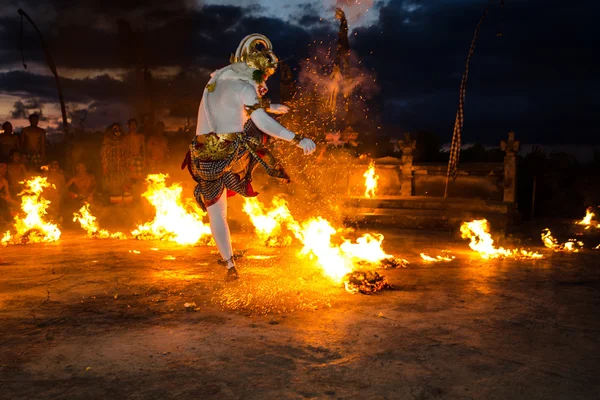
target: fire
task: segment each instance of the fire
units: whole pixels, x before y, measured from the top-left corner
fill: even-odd
[[[434,257],[429,256],[424,253],[420,253],[421,258],[425,261],[428,262],[447,262],[451,261],[455,259],[455,256],[438,255]]]
[[[25,219],[15,215],[15,232],[14,234],[9,231],[5,232],[1,240],[2,245],[15,244],[21,244],[45,242],[52,242],[56,241],[60,238],[61,232],[58,227],[54,224],[44,221],[50,201],[42,197],[43,190],[48,187],[52,186],[45,177],[36,176],[28,180],[21,182],[25,187],[21,195],[21,208],[25,215]]]
[[[577,251],[584,246],[583,242],[572,239],[565,243],[558,243],[558,240],[553,237],[551,231],[547,228],[541,232],[541,238],[545,246],[555,251],[579,252]]]
[[[139,240],[164,240],[173,241],[182,245],[191,245],[203,242],[208,243],[211,237],[210,227],[202,222],[202,218],[205,214],[196,204],[191,201],[184,205],[181,200],[182,186],[177,184],[166,187],[167,174],[150,174],[146,179],[148,186],[146,191],[142,194],[151,204],[155,209],[155,216],[153,221],[139,226],[131,234]]]
[[[590,227],[595,226],[596,228],[600,228],[600,224],[595,225],[592,221],[595,216],[595,213],[593,213],[593,208],[589,206],[586,210],[586,214],[584,218],[581,220],[576,222],[576,224],[585,226],[585,230],[590,229]]]
[[[376,192],[379,176],[375,174],[375,167],[374,162],[371,161],[368,170],[364,173],[365,181],[365,192],[364,196],[368,198],[372,198],[376,197]]]
[[[340,230],[335,229],[330,222],[321,217],[313,217],[299,223],[292,215],[284,200],[276,197],[273,200],[273,209],[267,210],[257,199],[246,199],[244,210],[250,217],[260,238],[263,240],[277,234],[281,235],[284,228],[292,232],[293,236],[301,242],[303,246],[299,254],[315,261],[322,270],[324,274],[337,284],[345,283],[347,290],[353,293],[357,291],[348,280],[355,279],[348,275],[360,269],[365,264],[380,266],[390,260],[395,260],[393,256],[388,254],[382,249],[383,235],[379,234],[366,234],[358,238],[355,243],[343,238],[334,241]],[[401,265],[406,261],[402,260],[389,265]],[[378,282],[383,282],[380,276]]]
[[[272,201],[273,208],[267,211],[263,206],[263,204],[255,198],[245,198],[243,210],[250,218],[260,239],[269,247],[286,247],[290,245],[292,240],[291,236],[287,235],[281,235],[281,226],[286,220],[290,220],[292,217],[287,205],[286,201],[275,196]]]
[[[466,239],[470,239],[469,247],[478,253],[483,259],[498,258],[507,258],[507,257],[523,259],[524,258],[536,259],[544,257],[540,254],[522,249],[506,249],[502,247],[495,247],[489,231],[488,221],[485,219],[480,220],[474,220],[470,222],[464,222],[460,228],[462,238]]]
[[[103,239],[113,238],[114,239],[126,239],[126,235],[121,232],[110,233],[110,232],[104,229],[100,229],[98,225],[96,217],[92,215],[89,209],[90,205],[86,203],[81,207],[79,211],[73,214],[73,222],[79,222],[81,226],[87,233],[88,237],[92,238]]]

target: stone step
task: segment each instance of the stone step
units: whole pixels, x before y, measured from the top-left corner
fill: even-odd
[[[388,196],[371,199],[362,197],[352,197],[347,200],[346,206],[351,208],[366,209],[399,209],[422,210],[464,211],[504,214],[510,213],[514,208],[512,204],[508,203],[468,199],[450,199],[423,197],[417,197],[405,198]]]
[[[350,224],[367,225],[392,225],[399,228],[411,228],[445,230],[453,230],[458,229],[463,222],[484,218],[488,220],[493,229],[504,230],[511,226],[514,221],[515,215],[511,213],[486,212],[477,210],[461,209],[448,210],[434,209],[372,208],[357,207],[345,209],[345,221]]]

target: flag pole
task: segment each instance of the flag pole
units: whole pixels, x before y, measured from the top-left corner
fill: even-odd
[[[464,119],[464,104],[466,92],[466,85],[468,76],[470,60],[475,48],[476,41],[482,24],[486,17],[492,0],[490,0],[487,5],[476,27],[465,65],[465,69],[461,80],[459,98],[459,103],[455,121],[452,141],[450,151],[444,191],[444,198],[447,198],[449,182],[451,175],[453,179],[455,179],[458,171],[458,163],[460,155],[461,141],[461,136]],[[504,4],[504,0],[500,0],[501,8]]]

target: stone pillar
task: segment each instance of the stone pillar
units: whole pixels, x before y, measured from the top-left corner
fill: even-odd
[[[515,135],[513,131],[510,131],[508,135],[508,141],[501,140],[501,149],[506,152],[504,159],[504,187],[503,202],[515,203],[516,199],[516,183],[517,171],[516,154],[519,149],[520,142],[515,140]]]
[[[412,139],[409,133],[405,133],[404,139],[398,141],[398,146],[402,152],[402,161],[401,174],[402,172],[401,196],[406,197],[412,196],[412,186],[413,176],[412,172],[413,160],[413,156],[412,152],[416,147],[416,140]]]

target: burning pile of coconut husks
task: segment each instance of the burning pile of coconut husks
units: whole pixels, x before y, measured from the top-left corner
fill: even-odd
[[[329,279],[336,284],[343,284],[348,292],[368,294],[391,287],[386,278],[377,273],[374,269],[404,267],[409,263],[405,260],[396,258],[382,249],[383,235],[366,233],[353,241],[346,239],[343,235],[351,232],[342,228],[337,229],[327,220],[321,217],[311,217],[299,222],[294,216],[289,209],[286,201],[280,197],[274,196],[271,207],[267,207],[255,198],[246,198],[244,208],[255,228],[256,233],[266,246],[290,246],[294,238],[301,244],[302,248],[298,253],[299,257],[315,262]]]

